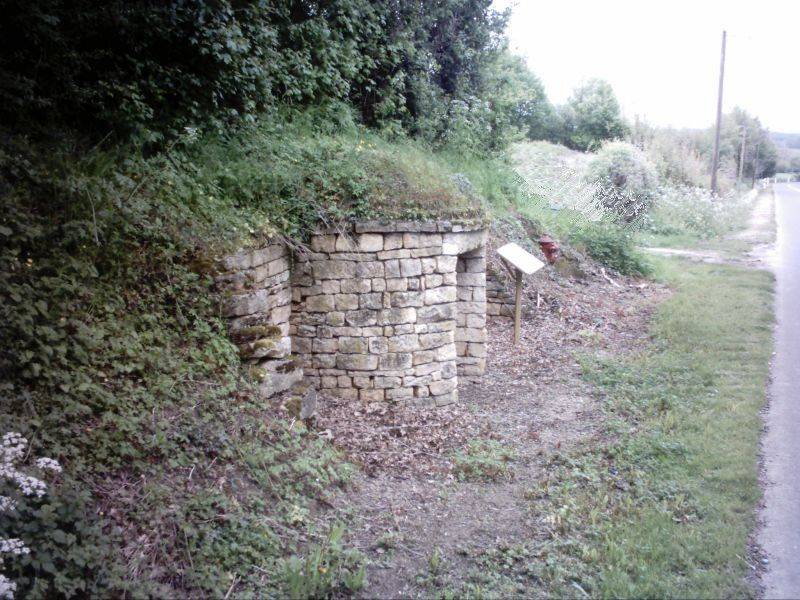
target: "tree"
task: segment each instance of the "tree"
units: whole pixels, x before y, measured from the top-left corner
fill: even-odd
[[[634,145],[619,140],[605,143],[588,165],[586,179],[595,186],[595,196],[599,203],[608,211],[627,222],[631,221],[648,209],[653,199],[658,183],[658,179],[655,169],[644,153]]]
[[[612,88],[607,82],[599,79],[592,79],[575,89],[567,104],[561,107],[560,111],[563,121],[562,142],[570,148],[583,151],[595,151],[607,140],[619,139],[626,135],[628,128],[622,116],[620,107]]]

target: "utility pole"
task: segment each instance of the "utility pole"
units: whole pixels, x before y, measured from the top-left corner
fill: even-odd
[[[739,162],[738,181],[741,182],[743,177],[744,158],[745,154],[746,144],[746,137],[747,131],[744,126],[742,129],[742,135],[740,153]]]
[[[753,167],[752,183],[752,187],[755,188],[755,184],[758,170],[759,150],[760,143],[755,143],[755,157]]]
[[[712,162],[711,185],[711,190],[712,194],[717,194],[717,175],[719,164],[719,153],[720,135],[722,111],[723,88],[726,44],[726,30],[722,31],[722,43],[718,93],[717,112],[716,127],[713,158]]]

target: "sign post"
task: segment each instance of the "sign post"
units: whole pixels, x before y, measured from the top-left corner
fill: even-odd
[[[544,263],[515,243],[513,242],[500,247],[497,251],[507,269],[514,275],[515,283],[514,339],[514,344],[517,345],[520,339],[522,287],[523,279],[523,275],[529,275],[534,273],[543,267]]]

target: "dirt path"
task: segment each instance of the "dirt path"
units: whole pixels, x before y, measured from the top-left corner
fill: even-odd
[[[554,273],[542,273],[537,290],[541,296],[540,308],[526,314],[521,345],[513,349],[511,320],[499,319],[490,322],[488,372],[478,383],[461,384],[459,405],[421,417],[407,412],[364,414],[361,429],[391,431],[396,437],[341,430],[347,419],[330,418],[328,425],[349,449],[352,458],[367,466],[366,473],[341,503],[354,515],[351,537],[369,559],[368,581],[363,597],[415,597],[446,589],[455,590],[464,582],[493,576],[482,565],[482,556],[535,537],[542,528],[537,515],[531,515],[525,495],[538,486],[547,457],[598,433],[601,415],[591,389],[582,379],[576,355],[629,352],[644,344],[651,308],[668,293],[662,286],[621,279],[616,286],[597,274],[582,281],[564,280]],[[500,475],[480,480],[466,476],[456,455],[476,440],[491,440],[495,448],[513,457]],[[532,591],[527,581],[525,591]]]
[[[727,236],[726,241],[743,243],[751,247],[745,253],[716,250],[655,247],[641,247],[642,251],[661,256],[671,256],[685,258],[693,261],[714,264],[733,264],[755,268],[773,268],[774,254],[774,224],[775,213],[774,198],[772,192],[761,192],[757,196],[746,228]]]

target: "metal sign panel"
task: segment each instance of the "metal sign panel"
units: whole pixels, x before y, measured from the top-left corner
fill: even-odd
[[[530,253],[525,250],[517,244],[512,242],[505,245],[497,249],[498,254],[509,262],[513,266],[524,274],[529,275],[534,273],[543,267],[544,263]]]

